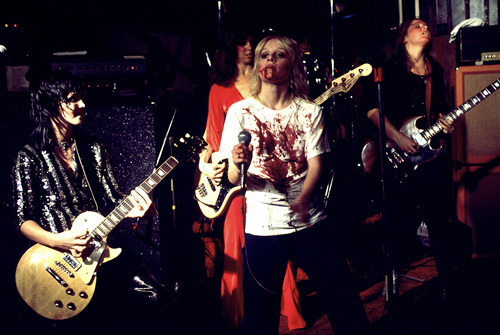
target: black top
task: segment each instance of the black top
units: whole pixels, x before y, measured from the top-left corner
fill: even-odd
[[[18,228],[27,220],[33,220],[46,230],[55,233],[70,229],[73,221],[79,214],[85,211],[97,211],[104,215],[114,207],[125,195],[120,191],[112,170],[107,152],[101,143],[90,139],[80,138],[75,141],[77,150],[75,149],[73,159],[76,164],[76,172],[73,176],[65,169],[53,151],[39,150],[30,145],[26,145],[18,152],[13,169],[14,207]]]
[[[416,75],[407,71],[406,64],[398,63],[393,57],[383,68],[382,94],[383,102],[383,113],[398,130],[408,118],[422,115],[427,116],[425,104],[426,82],[431,79],[431,95],[430,124],[434,123],[439,117],[439,113],[445,114],[449,113],[448,92],[444,71],[438,63],[431,59],[432,72],[428,78]],[[377,107],[376,99],[372,104],[371,108]]]

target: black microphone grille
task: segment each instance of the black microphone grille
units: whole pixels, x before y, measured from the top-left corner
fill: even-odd
[[[242,130],[238,135],[238,142],[243,144],[247,145],[250,143],[251,139],[251,134],[246,130]]]

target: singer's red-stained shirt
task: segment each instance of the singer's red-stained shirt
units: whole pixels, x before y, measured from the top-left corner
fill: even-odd
[[[249,98],[231,105],[227,115],[219,151],[224,157],[231,158],[231,150],[238,141],[238,135],[241,130],[248,130],[252,136],[251,143],[254,147],[252,161],[248,169],[246,194],[247,202],[246,232],[256,235],[276,235],[290,233],[302,229],[319,221],[325,217],[322,204],[315,200],[311,205],[310,220],[307,224],[297,223],[291,210],[290,205],[300,192],[308,169],[307,160],[330,150],[324,128],[322,112],[319,106],[303,99],[297,98],[286,108],[278,111],[269,109],[253,98]]]
[[[221,284],[221,302],[223,316],[235,327],[240,326],[243,318],[243,292],[241,283],[243,275],[243,258],[241,252],[244,245],[242,209],[241,197],[234,197],[231,201],[224,220],[224,257],[233,261],[224,263],[224,269]],[[229,107],[234,103],[244,99],[234,84],[226,88],[215,83],[211,88],[209,96],[209,109],[206,127],[206,139],[214,152],[218,151],[226,117]],[[283,288],[282,314],[288,316],[290,329],[304,328],[305,323],[295,305],[297,300],[291,296],[296,291],[295,280],[290,268],[288,268]]]

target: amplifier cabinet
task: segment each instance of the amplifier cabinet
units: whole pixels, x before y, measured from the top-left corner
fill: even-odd
[[[500,92],[497,91],[482,101],[466,114],[457,120],[456,128],[452,138],[453,156],[455,167],[453,176],[457,203],[457,218],[473,229],[473,255],[500,255],[500,111]],[[481,66],[466,66],[458,68],[455,73],[455,105],[459,106],[500,77],[500,65],[485,65]]]

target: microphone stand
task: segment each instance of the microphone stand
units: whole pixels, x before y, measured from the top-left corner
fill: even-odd
[[[163,151],[166,145],[167,139],[169,140],[170,155],[173,156],[173,150],[174,138],[169,135],[177,112],[177,108],[173,107],[173,114],[171,119],[161,147],[157,158],[155,170],[160,165],[160,161],[162,157]],[[176,244],[177,225],[176,214],[175,196],[174,181],[172,176],[170,179],[170,183],[171,199],[172,203],[171,207],[172,211],[172,223],[173,221],[172,230],[172,235],[168,240],[173,240],[173,244]],[[178,293],[180,286],[178,276],[177,265],[177,261],[175,255],[174,255],[172,263],[173,269],[173,293],[176,294]],[[161,240],[162,242],[166,241],[167,237],[163,232],[162,234]],[[161,224],[160,231],[166,231],[165,227]],[[166,248],[160,248],[165,252]],[[168,267],[164,265],[164,271]],[[171,249],[175,250],[175,246]]]
[[[176,203],[174,183],[174,179],[172,176],[170,179],[170,183],[171,197],[172,205],[171,210],[172,208],[173,231],[174,243],[175,245],[177,240],[176,236],[177,232],[176,207]],[[178,278],[176,262],[174,261],[175,266],[174,275],[174,283],[173,292],[174,294],[178,294],[180,286],[180,284]],[[170,155],[173,156],[174,137],[173,139],[173,137],[169,137],[169,139]]]
[[[245,225],[245,206],[246,178],[247,168],[248,168],[245,163],[241,163],[240,168],[240,180],[242,208],[243,222],[243,228]],[[238,135],[238,142],[244,144],[247,148],[250,143],[251,139],[251,136],[249,132],[245,130],[242,130]]]
[[[387,197],[385,183],[386,178],[385,169],[386,162],[385,157],[386,150],[385,147],[386,140],[385,125],[385,117],[383,112],[382,103],[381,84],[383,80],[382,67],[374,68],[374,79],[377,84],[377,92],[379,116],[379,145],[381,177],[382,203],[381,207],[383,226],[383,252],[385,264],[385,302],[390,309],[392,308],[392,302],[395,297],[394,292],[394,288],[393,275],[394,265],[392,261],[392,251],[389,231],[387,203]]]
[[[167,140],[168,137],[169,139],[169,134],[174,120],[177,112],[177,108],[173,108],[173,114],[168,128],[164,138],[163,141],[160,151],[157,158],[155,170],[160,164],[160,160],[162,156],[163,151]]]
[[[335,76],[335,68],[334,37],[334,15],[336,12],[335,4],[333,0],[330,0],[330,17],[331,51],[331,60],[330,58],[331,66],[331,71],[332,83]],[[337,120],[335,99],[335,95],[332,95],[331,115],[334,129],[336,136],[334,140],[335,142],[338,138],[336,137],[338,136],[337,127],[338,127]]]

